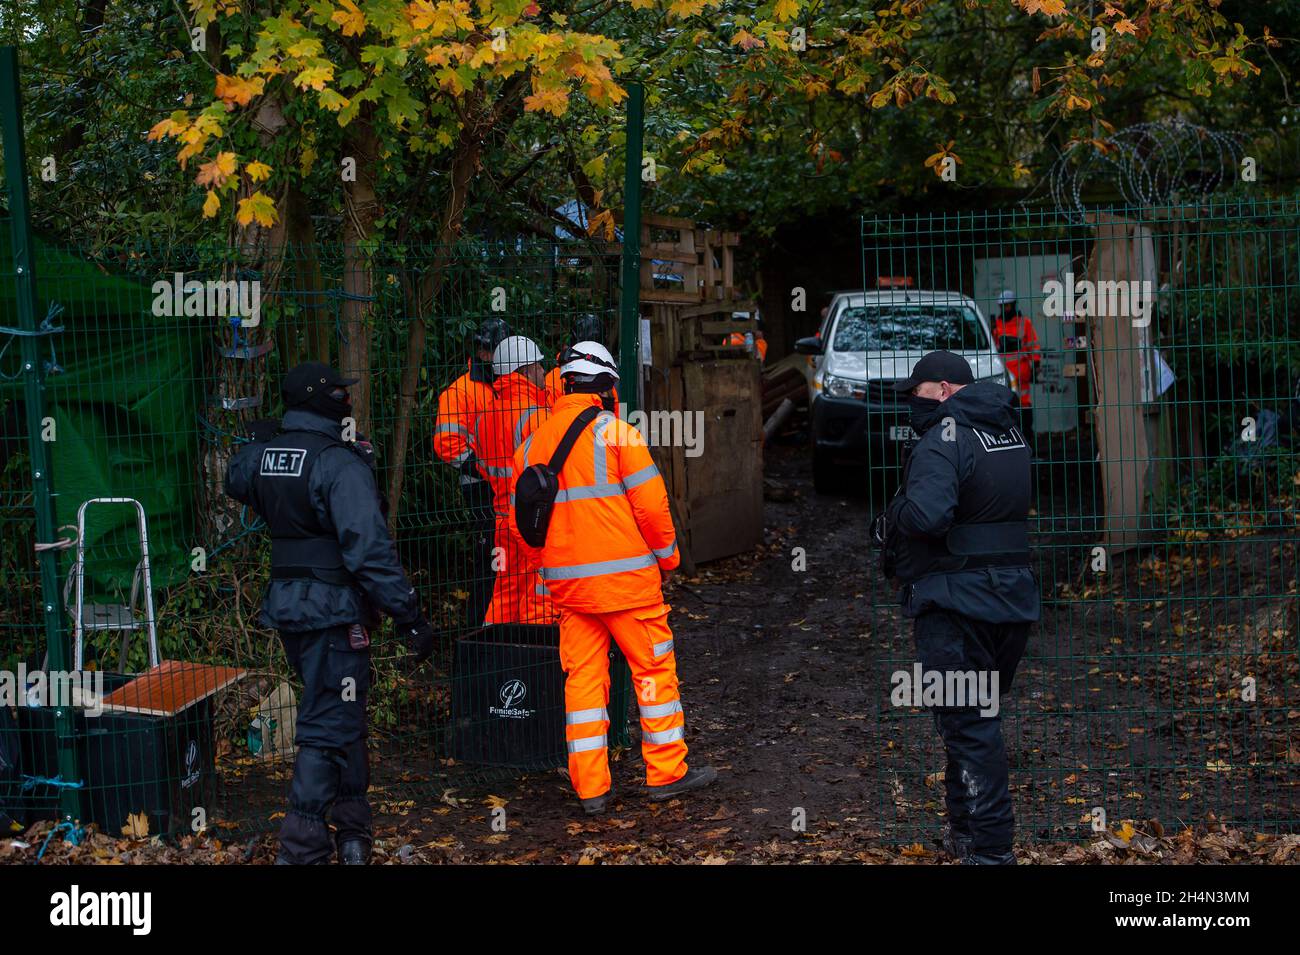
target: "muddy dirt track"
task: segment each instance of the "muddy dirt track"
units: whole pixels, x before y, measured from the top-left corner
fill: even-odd
[[[676,578],[669,591],[692,761],[712,763],[722,776],[713,789],[661,806],[641,797],[643,766],[636,748],[617,756],[612,812],[592,820],[580,815],[563,772],[530,775],[483,793],[455,790],[433,809],[385,819],[401,855],[452,861],[846,861],[897,858],[942,861],[935,850],[942,824],[942,754],[928,713],[891,706],[889,674],[913,662],[909,622],[900,616],[864,542],[873,507],[864,495],[830,498],[813,495],[803,448],[775,447],[767,454],[766,544],[760,553],[704,567],[696,578]],[[1138,554],[1116,563],[1104,579],[1082,574],[1087,540],[1058,536],[1036,540],[1046,607],[1004,711],[1020,837],[1028,859],[1083,853],[1062,843],[1095,839],[1094,852],[1130,848],[1092,833],[1093,808],[1105,809],[1109,829],[1130,838],[1121,821],[1131,819],[1141,841],[1222,822],[1264,832],[1295,830],[1300,754],[1295,639],[1296,537],[1287,534]],[[1258,683],[1257,703],[1230,705],[1245,672]],[[505,832],[491,828],[496,807],[504,808]],[[796,569],[797,548],[803,548],[807,567]],[[1040,508],[1062,507],[1042,496]]]
[[[582,815],[561,769],[485,782],[453,772],[443,779],[421,779],[412,769],[424,759],[376,750],[371,800],[376,809],[376,862],[946,862],[936,845],[942,828],[942,755],[929,713],[890,705],[890,674],[913,663],[910,623],[900,616],[864,542],[873,507],[865,496],[819,497],[812,492],[804,448],[779,446],[767,449],[766,543],[757,553],[707,566],[694,577],[676,576],[668,589],[692,762],[713,764],[721,773],[716,786],[683,800],[653,805],[641,795],[643,766],[637,748],[614,753],[612,811],[595,819]],[[1046,606],[1010,695],[1003,704],[1021,861],[1295,861],[1300,853],[1297,818],[1300,734],[1296,641],[1296,533],[1292,528],[1216,543],[1191,541],[1117,559],[1104,579],[1081,572],[1089,538],[1040,535],[1035,543]],[[285,767],[223,784],[224,816],[261,819],[251,830],[219,823],[204,837],[171,848],[100,836],[77,849],[55,848],[50,859],[126,856],[130,861],[271,862],[287,772]],[[1241,700],[1243,675],[1257,681],[1257,700]],[[1105,809],[1107,832],[1092,832],[1093,809]],[[0,845],[0,857],[35,853]],[[1062,505],[1040,497],[1043,513]]]

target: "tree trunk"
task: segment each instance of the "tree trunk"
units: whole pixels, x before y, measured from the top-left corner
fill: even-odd
[[[378,211],[375,177],[379,146],[371,115],[368,111],[347,126],[344,156],[355,160],[355,181],[345,181],[345,214],[343,228],[343,300],[341,307],[340,371],[346,376],[360,379],[351,389],[353,416],[358,434],[370,435],[372,420],[372,391],[370,350],[370,327],[373,310],[374,286],[367,243],[373,234]]]
[[[419,378],[427,336],[426,314],[440,291],[448,267],[451,263],[452,245],[459,237],[469,184],[478,169],[482,150],[482,140],[475,136],[467,141],[464,136],[453,158],[450,179],[451,191],[438,236],[434,263],[421,281],[408,334],[392,448],[392,463],[388,491],[390,514],[395,516],[399,509],[404,478],[405,462]]]

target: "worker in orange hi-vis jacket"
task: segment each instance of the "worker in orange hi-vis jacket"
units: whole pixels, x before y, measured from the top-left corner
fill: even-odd
[[[537,555],[519,544],[509,528],[510,500],[514,482],[513,461],[515,450],[549,414],[550,402],[544,387],[545,374],[540,347],[524,336],[513,336],[502,340],[493,353],[493,367],[497,375],[494,385],[496,397],[491,410],[480,415],[473,443],[481,460],[481,466],[492,489],[496,526],[493,566],[496,571],[494,590],[483,621],[489,624],[526,623],[553,624],[557,613],[536,585]]]
[[[571,334],[566,347],[580,341],[594,341],[603,345],[605,342],[604,325],[598,315],[588,313],[578,317],[574,322]],[[561,376],[561,364],[562,352],[557,357],[556,365],[546,376],[546,388],[552,404],[564,395],[564,391]],[[615,409],[617,409],[618,401],[617,389],[613,394]]]
[[[467,370],[439,394],[437,415],[433,438],[434,450],[439,459],[455,469],[461,493],[470,517],[469,529],[472,535],[472,564],[467,611],[469,620],[474,626],[482,622],[493,591],[492,549],[494,545],[495,520],[491,487],[482,472],[473,442],[473,435],[479,415],[490,409],[496,399],[493,384],[495,377],[491,362],[493,351],[511,332],[508,324],[500,318],[487,318],[480,324],[473,337]]]
[[[1031,385],[1037,376],[1037,368],[1042,359],[1041,348],[1032,321],[1018,311],[1016,295],[1013,290],[1003,290],[997,298],[998,310],[993,326],[993,334],[996,346],[1003,359],[1003,363],[1013,379],[1010,386],[1017,393],[1020,410],[1020,429],[1032,453],[1034,440]]]
[[[680,561],[665,485],[639,432],[610,409],[618,370],[608,350],[597,342],[578,342],[563,354],[562,372],[566,393],[515,454],[514,473],[522,476],[531,465],[548,464],[576,418],[589,409],[600,409],[581,429],[558,473],[558,487],[540,552],[540,577],[560,611],[560,658],[565,673],[566,735],[570,778],[585,811],[592,815],[606,809],[611,783],[607,752],[610,640],[615,640],[630,665],[639,709],[648,796],[653,800],[668,799],[712,783],[717,774],[713,767],[689,768],[672,635],[667,620],[670,608],[663,600],[662,581]],[[513,501],[510,527],[524,544],[517,524]]]

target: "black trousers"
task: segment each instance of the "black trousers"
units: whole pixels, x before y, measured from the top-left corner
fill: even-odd
[[[979,706],[935,707],[935,721],[946,750],[945,790],[948,820],[955,837],[970,840],[971,853],[995,856],[1011,851],[1014,835],[1014,813],[1009,789],[1008,766],[1000,715],[981,716]],[[952,611],[932,610],[914,620],[914,634],[919,660],[925,671],[997,672],[999,693],[1008,692],[1028,640],[1029,624],[989,624]]]
[[[355,839],[371,841],[371,810],[366,797],[369,781],[366,704],[370,683],[370,649],[352,649],[346,625],[317,631],[279,633],[289,661],[304,686],[297,713],[296,734],[297,758],[289,795],[289,807],[280,830],[280,859],[293,864],[327,863],[333,849],[327,818],[334,823],[339,843]]]
[[[493,569],[492,552],[494,546],[495,522],[491,489],[487,482],[482,480],[461,485],[461,493],[468,511],[472,538],[470,578],[467,589],[470,595],[467,605],[468,625],[475,628],[482,624],[493,595],[496,573]]]

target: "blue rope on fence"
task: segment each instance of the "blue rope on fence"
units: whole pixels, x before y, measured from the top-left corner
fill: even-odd
[[[24,774],[21,786],[21,791],[28,791],[39,785],[43,785],[58,788],[80,789],[85,787],[84,781],[69,782],[62,780],[61,775],[52,778],[28,775]]]

